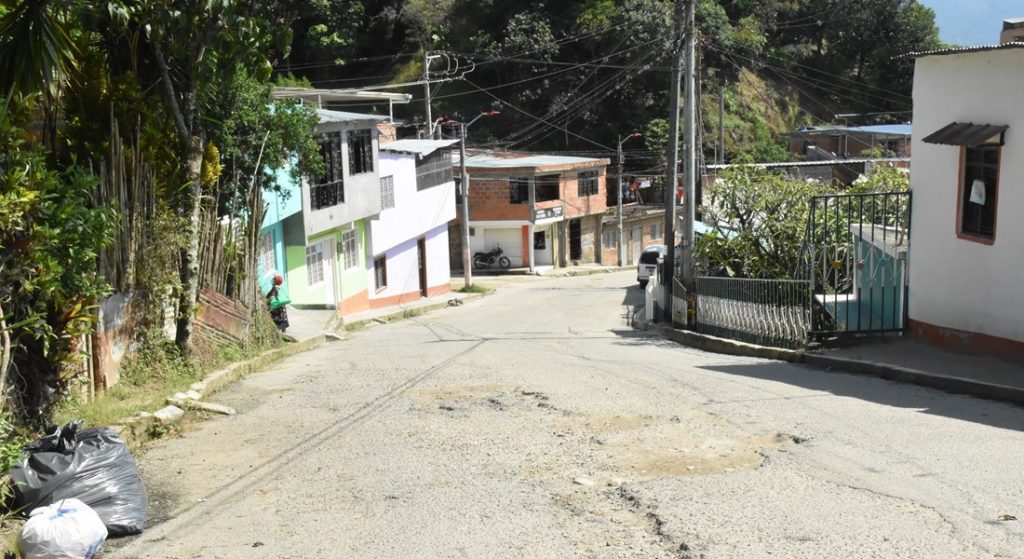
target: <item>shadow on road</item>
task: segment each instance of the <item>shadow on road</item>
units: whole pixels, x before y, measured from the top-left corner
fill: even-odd
[[[893,407],[918,410],[919,412],[1011,430],[1024,431],[1024,414],[1021,407],[999,402],[989,401],[969,396],[950,394],[934,389],[890,381],[882,379],[837,372],[828,372],[812,367],[781,362],[760,363],[700,367],[704,370],[789,384],[810,390],[827,392],[839,396],[849,397]]]

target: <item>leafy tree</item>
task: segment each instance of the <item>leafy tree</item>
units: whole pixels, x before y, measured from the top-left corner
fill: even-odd
[[[704,188],[702,213],[704,222],[711,227],[712,233],[701,237],[696,245],[697,259],[706,263],[706,274],[756,278],[789,278],[798,268],[803,247],[810,201],[813,196],[824,194],[831,190],[831,186],[808,181],[790,179],[785,174],[755,166],[730,168],[718,176],[714,183]]]
[[[16,96],[9,105],[9,110],[0,114],[0,240],[0,305],[3,309],[4,334],[10,337],[13,349],[10,381],[16,390],[1,397],[13,396],[12,406],[22,420],[35,421],[44,419],[51,403],[67,390],[67,378],[63,366],[75,352],[78,336],[92,331],[92,308],[97,299],[109,292],[105,279],[96,275],[96,260],[99,250],[110,242],[116,218],[111,209],[95,207],[91,201],[96,179],[74,164],[61,173],[48,168],[42,145],[26,143],[23,131],[32,113],[31,102]],[[0,387],[6,388],[7,370],[0,370]]]
[[[271,63],[264,54],[272,51],[275,44],[274,11],[258,2],[235,0],[208,1],[202,0],[147,2],[139,0],[111,4],[111,10],[121,15],[121,24],[128,34],[140,30],[145,30],[146,43],[154,62],[155,71],[142,76],[144,88],[152,87],[160,92],[164,109],[176,132],[179,158],[184,167],[183,180],[185,186],[176,205],[186,225],[187,248],[182,251],[180,273],[181,287],[178,305],[176,343],[183,352],[189,352],[194,325],[194,306],[198,298],[199,284],[199,256],[201,200],[203,193],[202,170],[207,117],[211,107],[203,103],[205,92],[230,81],[239,68],[245,66],[256,68],[262,81],[269,78]]]

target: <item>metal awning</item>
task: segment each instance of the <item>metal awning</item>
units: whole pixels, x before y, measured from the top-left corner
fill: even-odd
[[[923,141],[927,143],[972,147],[987,143],[998,135],[998,145],[1004,144],[1004,133],[1008,129],[1008,125],[999,125],[964,123],[953,122],[924,138]]]

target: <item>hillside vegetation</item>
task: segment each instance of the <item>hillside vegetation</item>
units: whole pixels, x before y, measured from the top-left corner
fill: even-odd
[[[576,0],[542,3],[517,0],[322,0],[298,17],[294,25],[295,49],[277,68],[281,74],[295,74],[320,87],[350,87],[410,83],[422,78],[425,51],[452,53],[432,63],[432,77],[464,77],[433,86],[433,115],[471,118],[481,111],[497,107],[504,111],[500,118],[482,120],[473,130],[474,144],[514,149],[607,153],[620,136],[635,131],[658,132],[667,113],[672,41],[673,2],[665,0]],[[720,86],[726,89],[727,154],[772,158],[782,147],[780,135],[802,124],[833,121],[836,114],[862,114],[855,123],[906,121],[909,117],[912,62],[893,56],[940,46],[933,12],[915,0],[699,0],[697,13],[702,84],[702,117],[706,157],[713,157]],[[629,144],[632,164],[653,169],[659,165],[663,136]],[[424,121],[423,86],[396,90],[414,93],[414,103],[396,109],[408,121]],[[322,23],[325,13],[348,15],[331,19],[336,25]],[[364,105],[351,110],[387,110]]]

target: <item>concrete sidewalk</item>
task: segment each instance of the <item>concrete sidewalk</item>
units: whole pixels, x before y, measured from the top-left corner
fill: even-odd
[[[408,303],[361,311],[344,317],[339,322],[333,323],[336,330],[353,330],[376,323],[384,323],[414,316],[449,306],[458,306],[466,302],[483,297],[482,293],[463,293],[454,291],[428,298],[422,298]]]
[[[972,355],[949,350],[922,342],[903,338],[892,338],[839,349],[810,352],[805,355],[804,363],[812,365],[918,384],[947,391],[1024,404],[1024,365],[1014,363],[989,356]]]
[[[763,346],[644,322],[641,312],[634,320],[634,327],[642,330],[653,329],[663,337],[684,345],[711,352],[763,358],[803,364],[823,370],[879,377],[885,379],[928,387],[952,393],[968,395],[1024,405],[1024,366],[992,357],[965,354],[905,338],[889,338],[838,349],[807,351]]]

